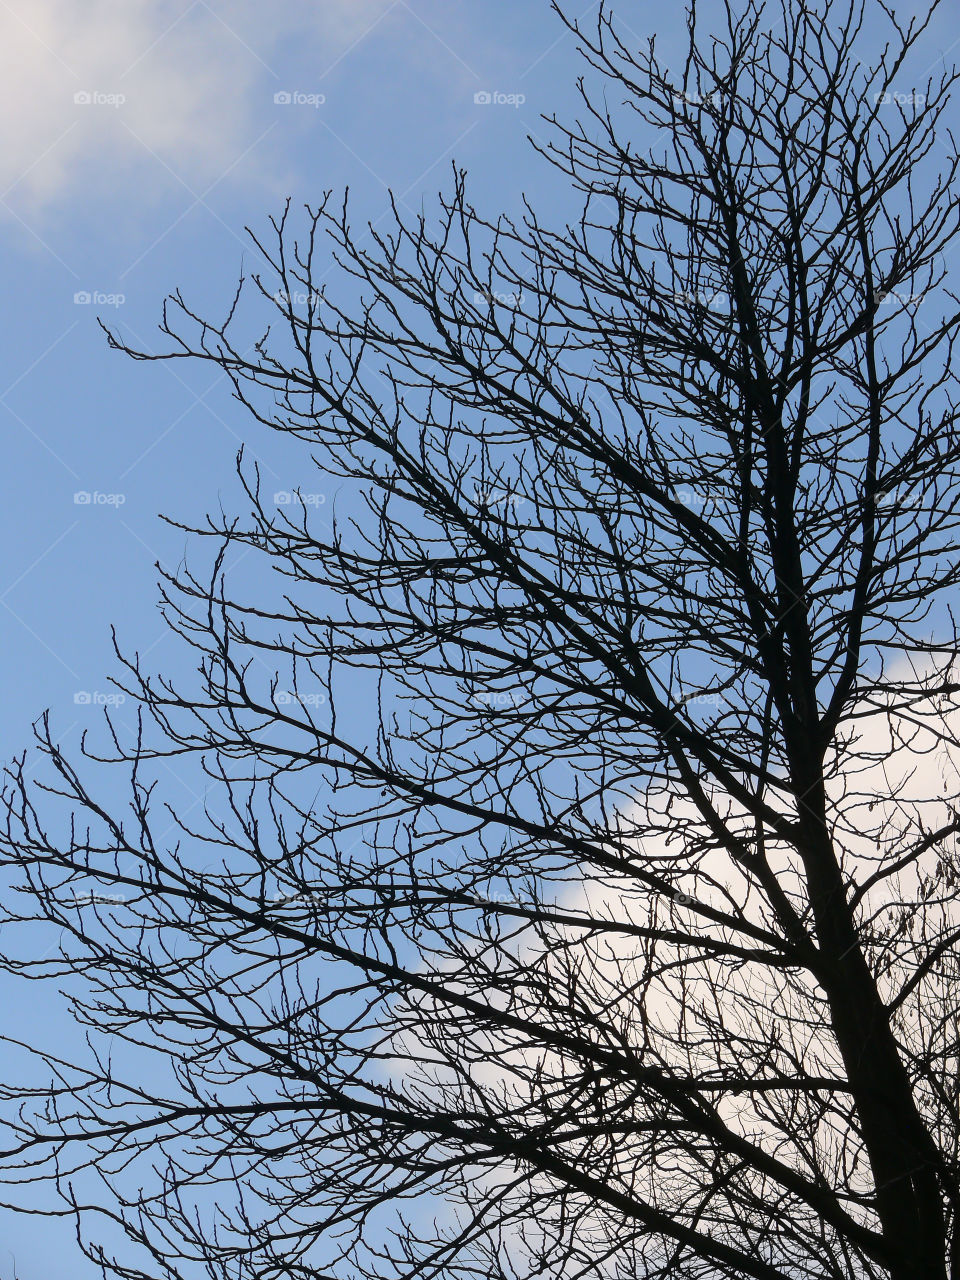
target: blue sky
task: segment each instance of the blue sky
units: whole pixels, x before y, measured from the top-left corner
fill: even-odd
[[[232,456],[242,440],[267,466],[270,442],[257,436],[209,370],[134,365],[108,350],[95,320],[102,315],[132,342],[154,349],[161,298],[179,285],[201,309],[219,310],[246,259],[245,223],[261,230],[288,193],[298,202],[350,185],[358,223],[383,215],[389,185],[411,212],[448,181],[451,158],[471,168],[477,199],[508,208],[532,177],[526,132],[542,130],[537,113],[569,98],[575,67],[572,44],[540,2],[475,6],[420,0],[278,5],[161,3],[77,5],[33,0],[3,8],[3,38],[13,74],[3,88],[16,129],[10,155],[1,160],[0,252],[7,289],[3,372],[5,565],[0,600],[5,653],[4,746],[15,750],[39,710],[47,705],[78,734],[95,707],[109,662],[106,623],[112,620],[143,649],[164,642],[154,608],[153,561],[177,558],[183,545],[157,521],[157,510],[194,517],[232,485]],[[481,91],[527,97],[521,106],[474,103]],[[91,694],[87,710],[73,700]],[[278,489],[291,481],[275,472]]]
[[[183,537],[159,522],[158,512],[197,521],[207,508],[240,503],[232,461],[241,442],[279,491],[299,483],[284,452],[230,400],[228,386],[207,368],[135,364],[109,350],[96,322],[99,314],[133,344],[153,349],[162,298],[179,285],[200,311],[220,312],[250,251],[243,225],[262,230],[288,194],[297,204],[349,185],[357,224],[384,216],[390,186],[411,214],[448,182],[451,159],[470,170],[474,202],[488,213],[515,210],[522,190],[546,210],[561,210],[558,178],[533,156],[526,135],[547,136],[541,112],[573,117],[578,64],[573,41],[542,0],[306,0],[86,0],[0,0],[0,100],[7,125],[0,161],[0,267],[4,281],[0,395],[4,464],[0,471],[3,560],[0,570],[0,697],[4,759],[21,749],[38,714],[48,706],[63,740],[76,743],[111,690],[110,624],[157,669],[180,662],[157,614],[154,561],[174,566],[184,552]],[[4,1216],[0,1278],[24,1280],[86,1274],[73,1255],[69,1232]],[[681,33],[682,6],[623,0],[614,9],[638,42],[656,31],[668,63]],[[52,994],[4,989],[7,1021],[28,1034],[61,1016]],[[947,51],[955,37],[945,10],[928,40],[932,58]],[[588,17],[596,6],[570,4],[571,15]]]
[[[289,194],[297,204],[349,185],[357,224],[383,216],[390,186],[410,213],[449,182],[451,160],[470,168],[475,201],[492,212],[516,207],[521,190],[553,199],[558,182],[542,164],[532,164],[527,133],[544,133],[539,113],[573,107],[577,62],[572,41],[541,0],[466,2],[459,0],[276,0],[268,6],[226,0],[5,0],[0,6],[0,101],[9,124],[0,160],[0,263],[6,284],[0,379],[4,460],[0,509],[6,552],[0,572],[2,746],[7,759],[29,740],[31,722],[48,706],[62,739],[77,746],[84,728],[95,729],[113,664],[108,626],[156,668],[181,669],[184,655],[168,640],[157,612],[154,561],[174,566],[184,552],[184,539],[157,519],[160,511],[194,521],[221,501],[240,505],[232,459],[242,442],[275,489],[292,489],[302,478],[290,470],[290,454],[240,411],[210,370],[177,365],[136,365],[108,349],[96,319],[101,315],[133,343],[154,349],[162,298],[179,285],[200,310],[219,311],[251,253],[243,226],[262,230]],[[4,1213],[0,1280],[98,1275],[77,1253],[69,1224]],[[8,1033],[47,1044],[67,1033],[54,992],[3,984]],[[170,797],[188,809],[195,797],[170,777]],[[482,92],[526,98],[518,104],[474,102]],[[122,704],[114,709],[121,725],[132,719]]]

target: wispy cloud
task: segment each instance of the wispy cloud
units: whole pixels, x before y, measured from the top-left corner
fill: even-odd
[[[281,0],[266,12],[251,0],[138,0],[91,0],[80,6],[73,0],[0,0],[0,108],[8,124],[0,159],[0,196],[38,206],[75,199],[94,184],[126,187],[143,173],[158,173],[157,156],[191,183],[213,182],[262,129],[263,107],[274,91],[290,88],[283,80],[283,50],[290,40],[315,42],[318,63],[329,64],[363,36],[391,6],[390,0],[325,0],[320,6]]]

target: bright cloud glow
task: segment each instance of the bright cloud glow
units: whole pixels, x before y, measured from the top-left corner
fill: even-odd
[[[318,75],[366,32],[389,7],[387,0],[324,0],[322,6],[281,0],[266,13],[251,0],[215,6],[202,0],[88,0],[4,0],[0,6],[0,107],[7,125],[0,161],[0,196],[41,206],[80,198],[92,184],[129,190],[146,172],[206,185],[217,182],[242,158],[266,165],[270,148],[255,154],[260,136],[268,126],[273,91],[299,87],[283,83],[277,52],[292,36],[316,44]]]

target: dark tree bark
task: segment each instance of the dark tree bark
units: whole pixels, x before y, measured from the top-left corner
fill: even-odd
[[[960,787],[950,759],[959,649],[949,606],[960,575],[960,436],[952,360],[960,310],[943,282],[958,228],[957,158],[946,124],[954,73],[914,87],[906,69],[933,12],[904,26],[878,2],[727,6],[714,40],[692,7],[683,73],[622,42],[607,15],[577,36],[603,94],[584,90],[584,124],[556,129],[545,155],[584,197],[582,218],[554,231],[536,215],[490,221],[472,207],[460,172],[434,218],[354,234],[344,206],[327,196],[296,235],[285,212],[221,324],[201,319],[178,292],[163,319],[168,348],[134,358],[203,360],[226,372],[256,420],[307,445],[301,491],[269,500],[256,468],[237,460],[249,510],[191,530],[213,546],[210,570],[164,578],[168,625],[197,653],[199,680],[183,688],[120,653],[118,683],[141,709],[141,733],[71,762],[45,717],[37,734],[50,771],[35,783],[24,760],[10,769],[2,857],[19,887],[6,918],[56,926],[60,951],[39,960],[7,946],[7,967],[36,979],[67,974],[93,1053],[77,1066],[40,1046],[41,1082],[8,1089],[6,1160],[12,1179],[50,1177],[82,1226],[104,1213],[142,1249],[138,1265],[84,1247],[121,1277],[492,1276],[960,1280],[960,1119],[957,1112]],[[209,796],[200,821],[153,802],[164,762],[202,769]],[[131,807],[123,816],[100,797],[106,758],[131,771]],[[945,771],[942,796],[911,795],[902,761]],[[876,66],[856,59],[864,28],[883,22],[890,38]],[[224,570],[234,548],[277,572],[268,581]],[[272,323],[255,343],[246,328],[250,295]]]

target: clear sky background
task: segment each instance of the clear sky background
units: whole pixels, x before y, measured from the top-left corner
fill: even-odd
[[[220,314],[244,262],[253,262],[243,225],[262,231],[289,194],[297,205],[350,186],[356,225],[384,217],[390,187],[410,215],[449,183],[452,159],[470,171],[472,200],[484,212],[516,211],[522,190],[545,212],[565,213],[560,181],[532,152],[526,136],[547,137],[541,114],[575,115],[578,61],[573,40],[541,0],[16,0],[0,0],[0,98],[5,126],[0,155],[0,265],[3,341],[0,347],[0,421],[2,425],[0,598],[2,754],[7,759],[29,741],[31,723],[49,706],[62,740],[75,743],[97,717],[112,666],[109,625],[154,668],[180,669],[184,655],[168,641],[156,608],[155,561],[173,567],[184,553],[183,537],[159,522],[158,512],[198,522],[207,508],[241,506],[232,461],[241,442],[276,490],[300,484],[286,454],[230,400],[228,384],[208,367],[134,364],[109,350],[95,320],[100,315],[134,345],[155,349],[161,299],[178,286],[201,313]],[[96,1274],[77,1262],[68,1228],[3,1214],[0,1280],[55,1280]],[[621,28],[640,43],[656,32],[666,63],[681,50],[682,4],[617,0]],[[57,1031],[61,1011],[51,992],[1,988],[7,1032],[37,1041]],[[927,42],[932,63],[956,42],[955,15],[945,8]],[[483,92],[524,98],[518,105],[474,101]],[[570,15],[588,19],[597,9],[570,0]],[[720,11],[716,0],[700,1],[704,22]]]

